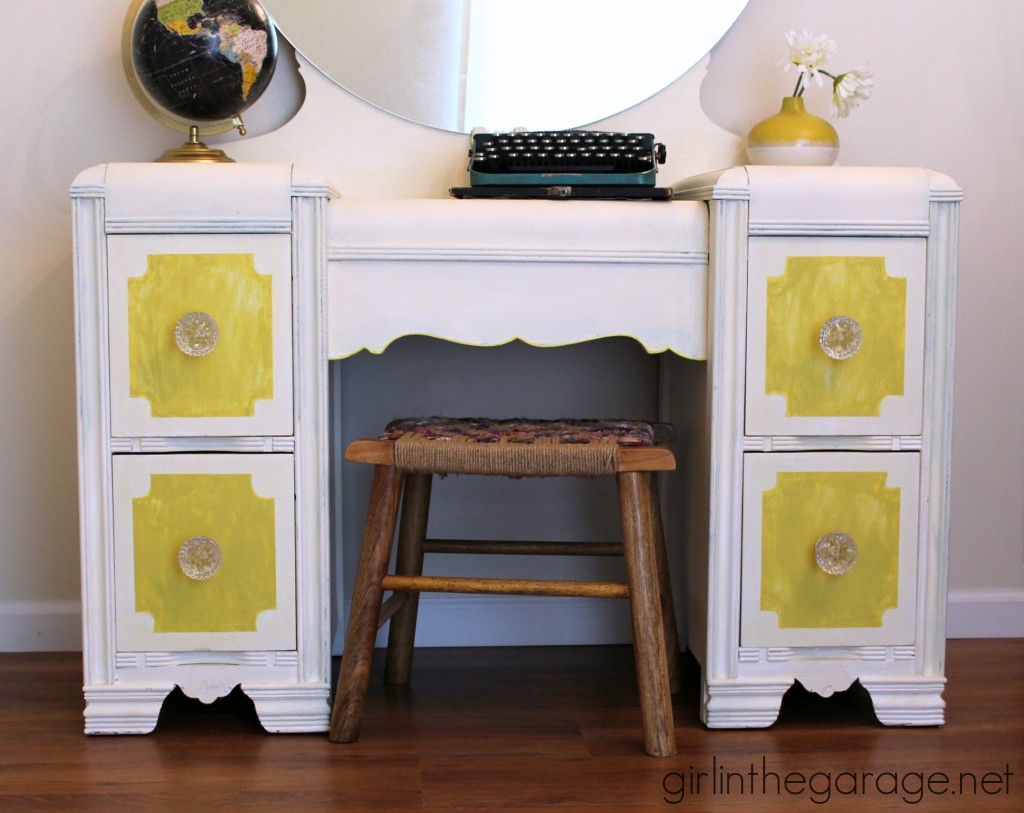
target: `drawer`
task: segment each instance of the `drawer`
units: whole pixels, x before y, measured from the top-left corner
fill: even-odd
[[[922,430],[926,238],[820,237],[758,237],[750,239],[748,269],[747,367],[745,431],[747,435],[919,435]]]
[[[903,645],[914,644],[918,547],[919,453],[804,452],[744,455],[741,641],[742,647]]]
[[[113,436],[290,435],[293,427],[290,241],[289,235],[116,235],[107,237],[111,398],[111,432]]]
[[[295,543],[293,455],[280,454],[252,455],[185,454],[181,455],[118,455],[113,458],[116,631],[117,651],[256,650],[295,650]]]

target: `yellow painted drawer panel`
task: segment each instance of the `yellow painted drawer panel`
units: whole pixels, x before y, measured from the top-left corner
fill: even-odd
[[[171,651],[197,649],[295,649],[294,479],[292,455],[209,455],[138,455],[114,457],[114,497],[117,646],[120,651]]]
[[[743,646],[783,646],[913,644],[914,638],[920,455],[916,453],[820,453],[745,454],[744,466],[741,639]]]
[[[283,235],[123,235],[108,238],[109,262],[112,432],[115,436],[235,435],[292,434],[290,237]]]
[[[749,258],[746,417],[747,435],[788,435],[919,434],[922,430],[923,357],[924,353],[925,238],[861,238],[851,237],[793,238],[751,238]]]

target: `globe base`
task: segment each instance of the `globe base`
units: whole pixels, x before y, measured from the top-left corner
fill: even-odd
[[[189,140],[177,148],[169,149],[153,161],[159,163],[234,163],[234,160],[227,156],[223,150],[209,147],[199,139],[198,126],[191,126],[189,133]]]

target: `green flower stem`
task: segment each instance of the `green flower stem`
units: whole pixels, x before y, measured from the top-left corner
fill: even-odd
[[[797,80],[792,96],[797,97],[803,96],[806,89],[805,78],[805,73],[800,73]],[[833,83],[833,88],[843,76],[838,77],[823,69],[819,68],[818,67],[817,72],[831,79]]]

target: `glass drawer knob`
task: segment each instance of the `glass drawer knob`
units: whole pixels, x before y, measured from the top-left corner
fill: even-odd
[[[197,311],[188,313],[179,318],[175,326],[174,336],[176,345],[182,353],[192,357],[204,357],[214,350],[218,343],[220,337],[219,326],[212,316],[206,313]]]
[[[837,316],[828,320],[822,327],[819,333],[819,343],[823,351],[831,358],[837,360],[844,360],[852,357],[860,350],[863,342],[863,330],[857,321],[850,317],[844,316]]]
[[[857,560],[857,545],[851,537],[841,532],[831,532],[818,539],[814,550],[816,563],[821,570],[830,575],[842,575],[849,571]]]
[[[178,558],[179,567],[188,578],[198,581],[209,579],[217,573],[222,563],[221,551],[217,543],[208,537],[202,536],[195,536],[185,541],[179,549]]]

